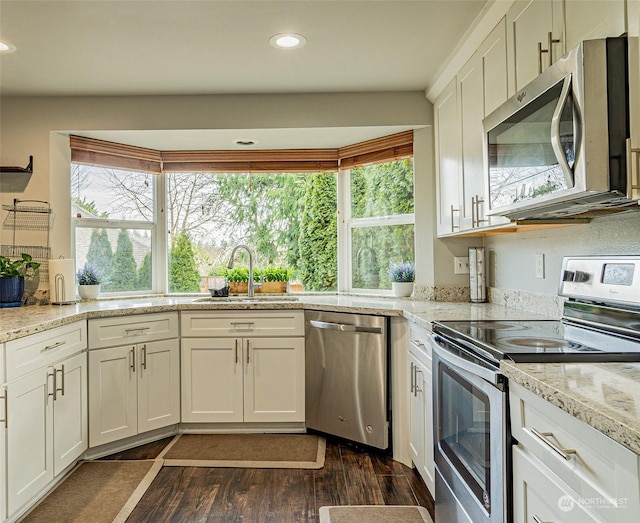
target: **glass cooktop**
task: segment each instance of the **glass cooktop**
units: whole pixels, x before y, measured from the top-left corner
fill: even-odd
[[[573,325],[557,320],[519,320],[517,321],[448,321],[434,322],[433,327],[434,332],[488,358],[496,360],[509,359],[517,362],[572,361],[640,361],[640,340],[597,330]]]

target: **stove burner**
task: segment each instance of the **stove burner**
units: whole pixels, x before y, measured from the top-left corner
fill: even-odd
[[[581,344],[562,339],[547,338],[533,337],[529,338],[525,337],[504,338],[502,341],[507,344],[519,347],[524,347],[547,350],[552,349],[564,349],[579,350],[582,346]]]

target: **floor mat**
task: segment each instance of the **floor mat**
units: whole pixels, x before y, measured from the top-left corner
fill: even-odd
[[[329,506],[321,507],[319,511],[319,519],[320,523],[433,523],[431,518],[427,511],[424,507],[410,506],[378,505],[380,506]]]
[[[315,435],[297,434],[181,434],[169,445],[158,458],[164,460],[164,466],[235,467],[250,468],[285,468],[318,469],[324,466],[326,439]]]
[[[161,468],[161,462],[150,460],[146,461],[100,461],[82,462],[45,498],[20,521],[27,523],[50,523],[56,521],[87,523],[85,522],[99,523],[124,522]]]

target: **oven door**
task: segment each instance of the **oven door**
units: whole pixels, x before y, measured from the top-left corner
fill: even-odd
[[[436,520],[454,523],[477,523],[484,522],[503,523],[507,521],[509,479],[507,475],[509,461],[507,407],[507,397],[504,377],[496,370],[485,364],[462,347],[435,334],[433,341],[434,430],[436,473]]]

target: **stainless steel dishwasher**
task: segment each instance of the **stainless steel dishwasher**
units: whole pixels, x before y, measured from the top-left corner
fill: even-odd
[[[313,311],[305,311],[306,340],[306,427],[382,449],[388,448],[389,443],[387,325],[387,317],[355,314]]]

